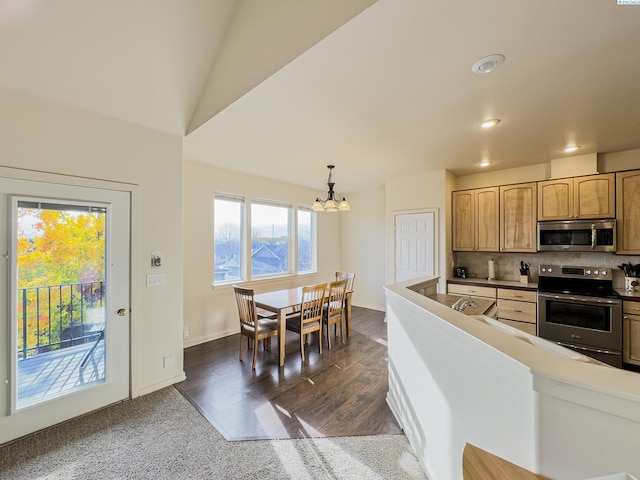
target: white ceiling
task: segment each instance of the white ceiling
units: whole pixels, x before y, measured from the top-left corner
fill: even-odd
[[[383,184],[385,178],[409,172],[448,169],[458,174],[479,171],[480,159],[489,158],[498,169],[545,162],[562,156],[565,144],[575,142],[584,147],[577,154],[640,149],[640,5],[617,5],[615,0],[457,0],[379,0],[366,8],[374,0],[168,0],[110,0],[0,0],[0,87],[18,90],[182,136],[186,158],[324,190],[328,163],[335,164],[336,189],[343,193]],[[474,75],[470,67],[479,57],[495,53],[505,54],[506,62],[492,74]],[[503,120],[494,130],[479,130],[478,123],[493,116]]]

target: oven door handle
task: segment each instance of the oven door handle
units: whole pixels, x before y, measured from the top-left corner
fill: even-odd
[[[591,227],[591,249],[594,250],[595,250],[596,246],[597,234],[595,224],[592,224]]]
[[[539,298],[547,299],[568,300],[586,303],[592,303],[616,305],[622,302],[618,299],[606,299],[595,297],[576,297],[569,294],[555,294],[543,293],[539,292],[538,295]]]
[[[611,355],[619,355],[620,352],[602,349],[587,347],[558,341],[556,343],[562,346],[583,351],[588,352],[604,354]]]

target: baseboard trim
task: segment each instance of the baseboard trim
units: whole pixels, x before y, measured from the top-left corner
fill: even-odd
[[[199,338],[195,339],[189,339],[183,343],[183,348],[187,348],[205,343],[222,338],[235,334],[239,333],[239,330],[233,329],[235,330],[228,330],[224,332],[219,332],[214,334]]]
[[[134,398],[145,395],[180,382],[186,380],[186,375],[184,371],[178,375],[168,378],[162,381],[145,387],[139,388],[136,392],[132,392],[131,398]]]
[[[386,308],[384,307],[370,305],[364,304],[353,304],[352,302],[352,306],[358,307],[365,308],[378,311],[381,312],[386,312]]]

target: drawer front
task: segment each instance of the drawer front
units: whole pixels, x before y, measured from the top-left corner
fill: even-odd
[[[498,317],[536,324],[536,313],[537,307],[535,303],[523,302],[502,299],[498,299]]]
[[[623,313],[628,314],[636,315],[640,315],[640,302],[626,301],[627,300],[623,301]]]
[[[536,327],[535,323],[522,322],[518,321],[514,321],[507,319],[499,318],[499,321],[503,322],[504,324],[508,325],[532,335],[536,335]]]
[[[513,300],[520,301],[536,303],[537,301],[537,291],[520,290],[514,289],[498,288],[497,294],[499,299]]]
[[[448,284],[448,293],[452,294],[461,295],[471,295],[492,298],[496,299],[496,288],[492,287],[487,287],[470,285],[454,284]]]

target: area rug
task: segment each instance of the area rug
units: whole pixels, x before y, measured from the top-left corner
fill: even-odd
[[[227,442],[172,386],[146,396],[112,406],[0,447],[0,479],[160,479],[359,479],[425,479],[425,474],[404,435],[391,435],[306,439]]]

